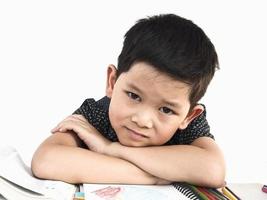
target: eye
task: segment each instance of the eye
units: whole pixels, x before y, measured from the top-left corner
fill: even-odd
[[[165,114],[172,115],[170,114],[174,114],[174,111],[170,109],[167,107],[161,107],[159,110]]]
[[[141,99],[137,94],[130,92],[127,91],[126,94],[129,95],[127,96],[133,100],[140,101],[141,101]]]

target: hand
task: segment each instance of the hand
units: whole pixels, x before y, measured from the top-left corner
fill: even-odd
[[[91,151],[97,152],[103,154],[107,154],[108,150],[108,148],[112,142],[111,142],[102,136],[98,131],[98,130],[93,127],[82,115],[77,115],[75,114],[68,117],[61,122],[54,128],[50,131],[53,133],[58,132],[64,132],[71,131],[75,132],[78,136],[88,147]]]

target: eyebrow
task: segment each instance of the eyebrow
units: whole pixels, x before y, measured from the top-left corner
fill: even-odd
[[[180,103],[172,101],[169,101],[165,99],[162,99],[162,102],[167,105],[172,106],[170,107],[180,108],[182,107]],[[129,87],[141,94],[143,94],[142,90],[137,87],[137,86],[132,83],[127,83],[128,87]]]
[[[181,104],[177,102],[170,102],[172,101],[163,100],[164,104],[166,104],[172,107],[179,108],[181,108]]]
[[[137,86],[132,83],[127,83],[128,87],[129,87],[135,90],[141,94],[143,94],[143,93]]]

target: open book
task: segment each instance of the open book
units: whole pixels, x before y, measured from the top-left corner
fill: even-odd
[[[25,165],[18,152],[13,147],[7,147],[3,148],[0,148],[0,194],[5,198],[9,200],[37,200],[41,199],[50,200],[54,199],[57,200],[71,200],[74,196],[76,188],[74,185],[59,181],[45,180],[39,179],[33,176],[29,167]],[[83,184],[83,188],[85,195],[85,200],[151,200],[179,200],[198,199],[196,195],[191,190],[181,183],[182,184],[166,185],[159,186],[157,185],[136,185],[88,184]]]
[[[33,176],[30,168],[25,165],[18,152],[12,147],[7,146],[0,148],[0,193],[5,199],[12,200],[37,200],[41,199],[46,200],[51,200],[55,199],[60,200],[71,200],[75,191],[76,187],[74,185],[59,181],[46,180],[38,179]]]

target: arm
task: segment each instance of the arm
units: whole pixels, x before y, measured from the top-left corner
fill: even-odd
[[[153,176],[145,172],[131,163],[122,159],[100,154],[81,147],[82,143],[75,133],[69,131],[68,133],[60,133],[58,132],[52,135],[43,142],[36,151],[32,160],[32,170],[34,175],[40,178],[66,181],[70,183],[117,183],[140,184],[161,184],[165,183]]]
[[[167,146],[147,147],[139,148],[122,146],[118,143],[114,143],[110,146],[110,150],[106,152],[107,154],[130,161],[142,169],[153,175],[170,181],[183,181],[198,185],[213,187],[219,187],[224,184],[225,172],[225,166],[222,154],[215,142],[211,138],[205,137],[200,137],[194,141],[191,145],[177,145]]]
[[[76,115],[77,116],[72,116],[65,120],[56,127],[55,130],[60,131],[73,130],[92,151],[105,155],[119,158],[130,162],[145,171],[160,179],[170,181],[183,181],[199,185],[214,187],[219,187],[224,184],[225,169],[223,156],[217,145],[212,139],[205,137],[201,137],[197,139],[190,145],[176,145],[168,146],[146,147],[130,147],[122,146],[121,144],[108,141],[99,134],[93,131],[88,128],[88,123],[82,116]]]

